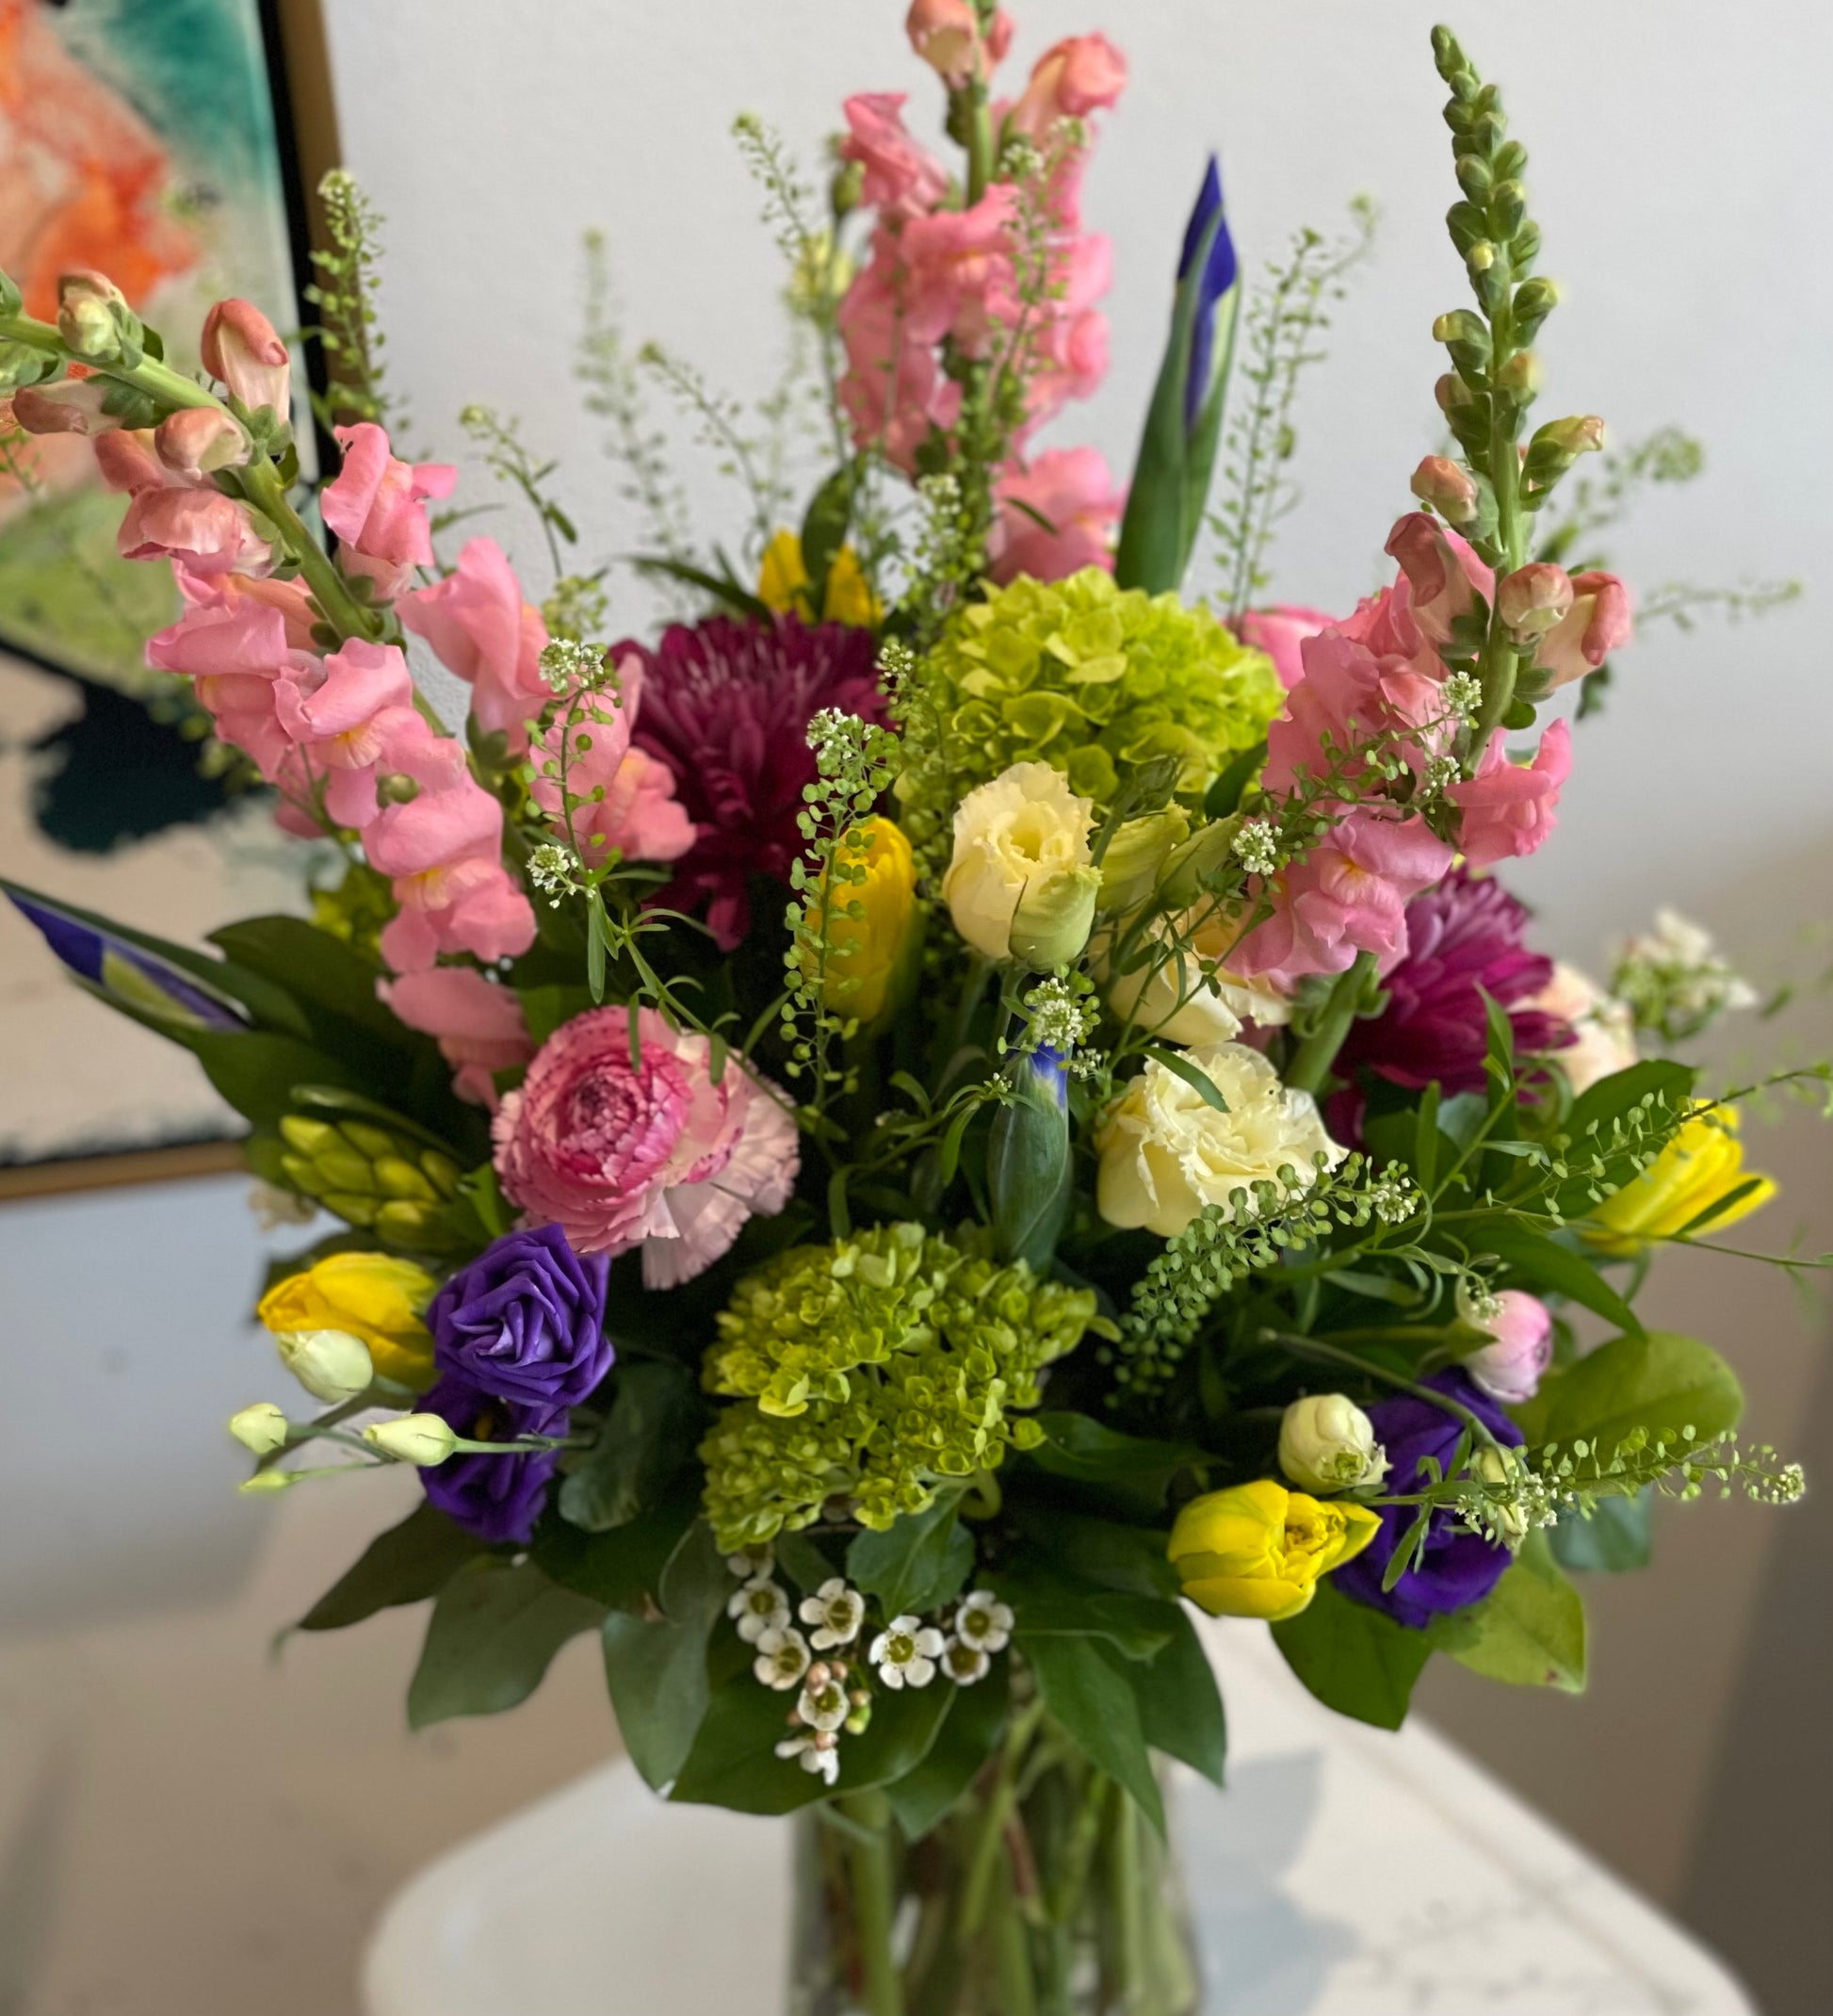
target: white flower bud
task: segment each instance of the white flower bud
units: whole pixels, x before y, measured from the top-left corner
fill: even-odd
[[[425,1468],[439,1466],[452,1454],[458,1439],[450,1424],[438,1415],[424,1412],[409,1414],[364,1427],[363,1439],[390,1458]]]
[[[1281,1470],[1291,1483],[1306,1490],[1325,1493],[1339,1492],[1379,1484],[1388,1467],[1388,1459],[1375,1438],[1371,1419],[1359,1406],[1339,1392],[1307,1396],[1290,1404],[1285,1411],[1279,1435],[1278,1458]]]
[[[375,1373],[368,1350],[360,1338],[335,1329],[275,1332],[275,1341],[284,1365],[312,1395],[330,1405],[338,1405],[364,1392],[371,1386]]]
[[[231,1435],[257,1456],[263,1456],[282,1447],[287,1439],[288,1425],[284,1412],[275,1404],[264,1402],[246,1406],[231,1417],[227,1426]]]

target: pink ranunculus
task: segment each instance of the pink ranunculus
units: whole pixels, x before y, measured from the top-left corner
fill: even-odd
[[[1002,584],[1023,574],[1044,582],[1063,578],[1092,564],[1112,570],[1111,536],[1125,505],[1125,493],[1114,485],[1102,455],[1093,447],[1050,450],[1037,457],[1029,466],[1014,465],[1000,474],[994,485],[999,511],[990,542],[990,577]]]
[[[620,1254],[641,1245],[645,1286],[664,1288],[693,1277],[726,1252],[750,1214],[776,1214],[788,1199],[799,1164],[797,1132],[787,1097],[730,1059],[715,1084],[705,1035],[673,1030],[657,1011],[643,1007],[633,1019],[624,1007],[606,1007],[561,1025],[537,1053],[521,1088],[505,1096],[493,1124],[496,1172],[504,1192],[533,1224],[557,1223],[578,1252]]]
[[[217,301],[206,314],[199,350],[205,368],[251,412],[269,406],[282,422],[287,420],[290,411],[290,357],[286,347],[266,316],[250,301],[234,298]]]
[[[1500,1312],[1483,1325],[1495,1340],[1462,1360],[1463,1369],[1482,1391],[1503,1405],[1518,1405],[1532,1399],[1551,1361],[1553,1347],[1552,1318],[1545,1304],[1522,1291],[1507,1290],[1499,1293]]]
[[[933,350],[909,334],[898,294],[896,243],[883,231],[877,235],[872,262],[855,278],[841,304],[836,318],[849,361],[838,389],[859,446],[879,447],[893,464],[908,473],[933,428],[950,429],[959,417],[962,387],[940,373]]]
[[[1461,535],[1445,528],[1426,512],[1409,512],[1396,522],[1385,550],[1398,563],[1409,585],[1411,614],[1422,634],[1435,644],[1441,645],[1451,641],[1454,621],[1475,610],[1479,596],[1487,601],[1495,593],[1494,574]]]
[[[410,464],[393,456],[385,431],[370,422],[333,431],[344,454],[341,471],[319,494],[323,521],[340,541],[339,564],[346,573],[368,577],[381,598],[391,600],[417,567],[430,565],[433,556],[424,501],[449,496],[457,479],[456,467],[443,464]]]
[[[455,571],[442,581],[400,595],[396,610],[404,627],[427,640],[446,668],[473,688],[473,711],[485,731],[504,733],[511,752],[520,753],[527,744],[527,725],[553,696],[540,670],[540,656],[549,638],[539,610],[524,600],[516,576],[495,541],[479,537],[466,542]]]
[[[1270,890],[1274,914],[1250,933],[1228,957],[1229,969],[1243,976],[1266,975],[1287,992],[1305,975],[1344,972],[1363,950],[1376,954],[1385,969],[1407,951],[1405,903],[1448,872],[1453,854],[1417,817],[1398,821],[1360,808],[1351,813],[1306,855],[1277,875]]]
[[[565,823],[560,778],[545,774],[547,765],[566,758],[565,791],[586,802],[575,807],[569,829],[589,867],[603,867],[614,849],[625,859],[673,862],[688,853],[695,842],[697,829],[675,796],[673,773],[664,762],[644,749],[631,747],[631,735],[641,706],[642,662],[632,652],[620,665],[621,693],[605,696],[602,722],[559,716],[536,745],[536,772],[531,789],[533,798],[558,828]]]
[[[527,1062],[536,1053],[519,998],[511,988],[495,984],[472,967],[444,967],[409,973],[378,984],[378,994],[405,1026],[434,1037],[455,1074],[454,1088],[461,1097],[495,1110],[499,1102],[493,1074]]]
[[[1461,810],[1459,846],[1471,867],[1483,867],[1512,856],[1525,856],[1536,851],[1554,828],[1559,796],[1571,767],[1570,732],[1564,721],[1554,721],[1546,729],[1532,763],[1522,767],[1508,760],[1504,729],[1496,729],[1473,777],[1452,785],[1446,794]]]
[[[1535,660],[1537,668],[1550,675],[1550,689],[1565,685],[1600,666],[1611,651],[1630,644],[1632,635],[1632,612],[1629,590],[1617,576],[1602,571],[1586,571],[1571,577],[1574,600],[1565,618],[1541,640]]]
[[[863,171],[862,201],[878,209],[884,219],[895,221],[932,211],[947,192],[948,177],[941,165],[913,139],[903,125],[904,93],[860,93],[847,99],[842,107],[849,130],[838,150],[843,159],[860,164]]]
[[[1103,36],[1097,33],[1068,38],[1053,45],[1036,63],[1025,91],[1007,116],[1007,130],[1041,143],[1058,120],[1082,117],[1114,104],[1127,83],[1127,72],[1125,56]]]
[[[1304,606],[1280,604],[1262,610],[1245,611],[1238,626],[1242,642],[1269,656],[1285,688],[1290,692],[1303,675],[1301,644],[1337,624],[1338,619],[1323,611]]]

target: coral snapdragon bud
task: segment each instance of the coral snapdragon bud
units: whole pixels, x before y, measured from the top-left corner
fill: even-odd
[[[90,437],[120,428],[122,420],[104,412],[104,402],[117,388],[103,379],[86,378],[40,386],[24,386],[13,395],[13,415],[21,429],[31,434],[72,432]]]
[[[364,1439],[393,1459],[424,1468],[438,1467],[453,1454],[458,1439],[450,1424],[438,1415],[430,1413],[414,1413],[365,1427],[362,1432]]]
[[[1437,512],[1450,525],[1460,526],[1472,522],[1478,514],[1479,493],[1475,482],[1466,470],[1446,457],[1431,456],[1421,459],[1410,480],[1412,495]]]
[[[1573,608],[1574,587],[1565,569],[1549,562],[1531,562],[1504,577],[1498,587],[1497,605],[1503,624],[1518,643],[1531,643],[1555,628]]]
[[[284,1412],[273,1403],[254,1403],[239,1410],[231,1418],[227,1425],[232,1436],[256,1456],[264,1456],[282,1447],[287,1439],[288,1425]]]
[[[1389,1465],[1378,1441],[1368,1414],[1343,1394],[1308,1395],[1289,1405],[1282,1419],[1278,1443],[1278,1462],[1288,1480],[1304,1489],[1322,1493],[1339,1492],[1380,1483]]]
[[[205,319],[199,348],[205,368],[251,413],[268,406],[284,421],[290,408],[290,354],[268,317],[252,302],[230,298],[213,304]]]
[[[1543,445],[1572,459],[1582,453],[1602,450],[1605,439],[1605,422],[1599,415],[1569,416],[1546,423],[1536,431],[1530,445],[1531,450]]]
[[[1522,350],[1510,356],[1496,375],[1495,382],[1498,389],[1523,402],[1530,400],[1537,395],[1543,376],[1540,359],[1534,351]]]
[[[59,276],[57,329],[64,342],[77,356],[99,362],[113,361],[121,352],[121,314],[130,313],[125,298],[105,275],[88,269],[79,269]]]
[[[374,1367],[368,1349],[361,1339],[334,1328],[274,1332],[276,1344],[284,1365],[308,1392],[329,1405],[339,1405],[366,1391],[374,1379]]]
[[[216,407],[182,409],[169,415],[154,431],[154,443],[159,461],[173,473],[196,480],[223,468],[245,464],[250,459],[249,442],[242,430],[227,412]]]
[[[945,80],[950,89],[961,90],[984,69],[983,53],[977,11],[970,0],[915,0],[906,18],[906,32],[913,50]]]

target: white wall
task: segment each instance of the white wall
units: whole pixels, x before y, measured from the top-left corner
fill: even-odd
[[[1560,840],[1516,879],[1571,946],[1585,951],[1669,895],[1765,878],[1825,840],[1833,823],[1833,684],[1822,646],[1833,535],[1833,413],[1825,362],[1833,346],[1833,268],[1825,257],[1825,106],[1833,87],[1833,13],[1813,0],[1464,0],[1455,22],[1480,69],[1503,82],[1553,273],[1569,292],[1544,334],[1547,413],[1598,410],[1624,439],[1677,420],[1707,441],[1710,475],[1690,492],[1655,497],[1620,540],[1622,570],[1645,586],[1799,575],[1810,595],[1760,626],[1654,635],[1622,661],[1614,707],[1584,732]],[[754,108],[780,126],[810,164],[850,90],[907,88],[915,130],[934,130],[937,89],[902,43],[902,0],[325,0],[345,155],[387,213],[389,352],[427,446],[462,460],[456,412],[473,398],[522,415],[531,441],[566,457],[562,487],[597,555],[628,549],[634,532],[569,380],[583,230],[608,231],[631,331],[658,337],[735,393],[764,391],[780,359],[777,257],[726,131],[735,111]],[[1332,357],[1306,393],[1298,468],[1307,497],[1278,550],[1278,592],[1343,606],[1375,581],[1381,545],[1415,459],[1436,440],[1431,318],[1466,296],[1439,219],[1455,193],[1420,0],[1034,0],[1017,6],[1016,75],[1057,35],[1101,25],[1127,48],[1133,81],[1105,130],[1086,190],[1090,221],[1116,239],[1112,376],[1098,399],[1063,416],[1052,439],[1095,441],[1124,474],[1160,345],[1170,267],[1205,149],[1221,147],[1236,233],[1249,265],[1280,252],[1298,225],[1335,225],[1350,194],[1369,190],[1386,213],[1376,260],[1341,309]],[[738,514],[702,461],[694,501],[729,536]],[[527,525],[511,543],[538,580],[539,556]],[[635,620],[645,604],[627,589],[619,611]]]

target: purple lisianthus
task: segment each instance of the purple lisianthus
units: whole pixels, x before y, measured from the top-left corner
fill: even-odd
[[[1338,1058],[1337,1069],[1351,1084],[1332,1101],[1327,1120],[1334,1138],[1353,1144],[1359,1138],[1362,1099],[1357,1081],[1363,1069],[1410,1090],[1437,1081],[1447,1095],[1484,1090],[1487,1028],[1480,988],[1509,1012],[1517,1051],[1539,1053],[1564,1047],[1574,1039],[1568,1023],[1523,1004],[1548,986],[1553,964],[1523,943],[1530,914],[1498,881],[1457,870],[1406,906],[1408,953],[1381,980],[1389,999],[1381,1016],[1354,1022]]]
[[[442,1372],[461,1378],[478,1390],[519,1403],[543,1406],[577,1405],[587,1399],[604,1378],[614,1355],[603,1325],[609,1260],[605,1254],[579,1256],[557,1224],[507,1233],[443,1284],[429,1307],[426,1321],[434,1338],[434,1360]]]
[[[461,1526],[486,1542],[524,1544],[530,1538],[559,1461],[555,1451],[497,1455],[457,1452],[440,1465],[420,1470],[421,1485],[428,1500]],[[462,1439],[490,1441],[512,1440],[527,1436],[563,1436],[570,1422],[565,1406],[509,1402],[483,1392],[462,1378],[449,1374],[437,1382],[420,1403],[421,1410],[441,1416]]]
[[[1450,1509],[1435,1513],[1421,1553],[1390,1590],[1382,1589],[1383,1576],[1416,1516],[1416,1506],[1380,1507],[1381,1530],[1360,1553],[1335,1572],[1333,1580],[1339,1591],[1387,1614],[1403,1626],[1422,1629],[1435,1616],[1460,1610],[1488,1596],[1513,1559],[1509,1550],[1465,1527]],[[1409,1393],[1400,1393],[1369,1408],[1369,1418],[1390,1463],[1386,1488],[1401,1494],[1422,1483],[1419,1466],[1429,1456],[1447,1469],[1464,1423],[1445,1407]],[[1524,1439],[1514,1423],[1455,1366],[1435,1374],[1422,1383],[1470,1409],[1503,1443],[1518,1448]]]
[[[686,912],[706,904],[706,924],[722,951],[732,951],[751,929],[748,880],[760,874],[785,881],[807,847],[797,821],[804,807],[803,789],[816,778],[816,760],[805,733],[816,712],[832,708],[883,724],[888,716],[876,675],[876,646],[869,629],[835,624],[809,626],[787,612],[768,624],[720,617],[668,627],[654,651],[632,641],[614,645],[610,660],[621,665],[633,654],[641,664],[641,702],[632,743],[667,765],[697,837],[658,900]]]

